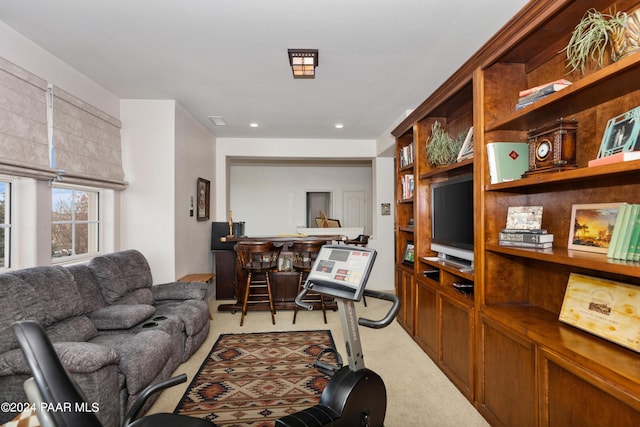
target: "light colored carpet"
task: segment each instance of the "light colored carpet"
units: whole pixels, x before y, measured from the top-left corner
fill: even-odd
[[[388,328],[380,329],[360,328],[362,343],[366,366],[379,374],[385,382],[388,402],[385,427],[457,427],[461,426],[472,427],[489,425],[469,401],[465,398],[400,326],[394,321]],[[327,312],[328,324],[324,324],[321,311],[299,311],[295,325],[292,324],[293,311],[279,311],[276,315],[276,325],[271,324],[270,314],[266,312],[250,311],[245,318],[244,326],[239,327],[240,313],[217,312],[217,305],[221,301],[213,301],[211,305],[213,317],[209,337],[196,353],[186,362],[178,367],[174,374],[186,373],[189,378],[188,382],[164,391],[148,413],[173,412],[193,376],[197,372],[219,335],[225,333],[236,333],[322,329],[330,329],[338,348],[346,362],[346,350],[338,313],[331,311]],[[384,316],[389,307],[388,302],[367,298],[368,308],[361,303],[356,304],[358,316],[377,320]]]

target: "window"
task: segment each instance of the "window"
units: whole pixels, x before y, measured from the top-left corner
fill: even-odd
[[[94,190],[68,187],[53,186],[52,193],[52,259],[62,262],[61,258],[87,255],[97,253],[99,249],[99,232],[100,228],[99,207],[99,192]]]
[[[5,269],[10,267],[11,230],[11,183],[0,179],[0,270]]]

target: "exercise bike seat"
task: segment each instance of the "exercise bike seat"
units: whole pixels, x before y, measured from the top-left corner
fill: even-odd
[[[317,405],[310,407],[296,413],[278,419],[275,424],[276,427],[319,427],[326,426],[340,418],[340,415],[335,411],[329,407],[318,403]]]

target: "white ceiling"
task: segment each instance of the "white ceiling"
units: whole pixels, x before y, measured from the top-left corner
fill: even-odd
[[[527,1],[519,0],[223,0],[1,0],[0,20],[98,83],[120,98],[174,99],[219,137],[376,139],[407,112],[416,107],[520,9]],[[319,65],[315,80],[293,80],[288,61],[287,48],[319,48]],[[228,126],[216,127],[206,118],[210,115],[222,115]],[[249,128],[250,121],[260,123],[259,128]],[[344,123],[343,130],[332,127],[337,122]]]

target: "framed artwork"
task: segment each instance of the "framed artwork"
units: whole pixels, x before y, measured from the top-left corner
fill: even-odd
[[[572,205],[571,226],[569,234],[568,249],[600,253],[606,254],[608,250],[613,230],[621,203],[605,203],[603,204],[576,204]]]
[[[198,221],[204,221],[209,219],[210,213],[210,181],[202,178],[198,178],[197,183],[197,213],[196,217]]]
[[[402,262],[405,264],[413,264],[414,262],[414,245],[413,241],[407,241],[405,245],[405,247]]]
[[[638,143],[638,135],[640,131],[640,107],[635,108],[609,120],[606,127],[597,158],[605,157],[622,152],[639,150],[640,146]]]
[[[458,155],[457,160],[459,162],[463,160],[468,159],[473,157],[474,148],[473,139],[473,127],[470,127],[468,131],[464,142]]]

